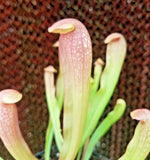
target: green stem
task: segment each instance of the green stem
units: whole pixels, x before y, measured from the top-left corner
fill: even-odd
[[[104,63],[99,57],[94,64],[95,65],[94,68],[94,78],[91,78],[90,91],[90,98],[89,102],[91,103],[95,94],[97,91],[100,85],[100,79],[102,72],[102,67]]]
[[[44,78],[45,82],[46,95],[47,105],[48,103],[48,108],[50,115],[52,123],[52,126],[54,130],[54,132],[56,143],[57,146],[59,151],[60,151],[63,141],[63,138],[61,134],[60,123],[60,117],[59,119],[60,113],[60,109],[57,102],[55,95],[54,77],[54,72],[56,72],[54,68],[52,66],[48,66],[50,67],[45,68]]]
[[[88,112],[85,130],[84,134],[80,147],[82,147],[85,142],[92,133],[94,130],[101,116],[109,101],[110,100],[117,83],[119,78],[123,63],[125,58],[126,52],[126,42],[124,38],[121,34],[117,33],[113,33],[115,34],[112,34],[106,38],[105,42],[109,44],[107,46],[106,61],[106,65],[101,78],[100,89],[95,95],[92,102]]]
[[[46,132],[46,136],[45,149],[45,160],[50,160],[50,155],[52,143],[53,137],[53,132],[52,123],[49,119],[48,127]]]
[[[126,107],[126,104],[124,100],[120,99],[119,99],[116,104],[114,110],[109,113],[108,114],[106,118],[102,121],[96,130],[93,134],[90,140],[85,156],[84,160],[89,160],[92,154],[94,147],[99,140],[100,140],[102,136],[104,136],[114,123],[115,123],[120,119],[124,112]]]
[[[80,160],[81,158],[82,153],[82,149],[80,149],[77,156],[77,160]]]

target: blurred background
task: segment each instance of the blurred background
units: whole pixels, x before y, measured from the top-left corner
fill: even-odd
[[[127,108],[125,113],[121,120],[113,126],[101,141],[100,154],[112,159],[115,160],[123,154],[128,143],[133,135],[137,121],[131,120],[129,112],[137,108],[146,108],[150,109],[150,34],[150,0],[80,0],[76,1],[70,0],[0,0],[0,90],[7,88],[11,88],[16,89],[23,93],[23,97],[22,102],[18,103],[19,123],[23,134],[31,149],[35,153],[44,149],[45,133],[47,126],[48,114],[45,96],[43,74],[43,68],[51,64],[58,70],[58,50],[51,45],[58,39],[58,35],[50,34],[47,32],[48,27],[58,20],[71,17],[80,20],[85,25],[89,32],[92,40],[93,50],[93,62],[100,56],[105,62],[105,56],[106,46],[104,42],[105,37],[114,32],[120,32],[125,36],[128,46],[127,54],[119,82],[110,103],[105,111],[104,117],[113,107],[117,98],[123,98],[127,103]],[[0,140],[0,155],[7,160],[13,160],[3,145]]]

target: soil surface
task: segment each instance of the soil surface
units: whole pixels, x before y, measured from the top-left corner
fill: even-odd
[[[110,160],[110,159],[102,155],[101,155],[95,150],[93,153],[93,154],[90,160]],[[51,160],[58,160],[59,154],[57,149],[56,146],[53,146],[52,149]],[[36,153],[35,156],[40,160],[44,160],[44,151],[43,151]]]

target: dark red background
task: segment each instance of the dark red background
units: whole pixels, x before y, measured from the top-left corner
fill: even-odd
[[[57,49],[52,48],[52,44],[57,40],[58,36],[48,33],[47,28],[59,19],[71,17],[78,19],[84,23],[88,30],[91,36],[93,48],[93,56],[94,60],[99,57],[105,60],[105,54],[106,46],[103,42],[106,36],[113,32],[119,32],[123,34],[127,40],[128,48],[127,55],[119,82],[112,99],[106,111],[104,116],[111,110],[117,98],[124,98],[127,103],[127,109],[122,119],[117,124],[113,126],[109,133],[102,140],[100,153],[115,160],[124,152],[127,144],[133,135],[134,128],[137,122],[130,119],[129,112],[135,109],[144,107],[150,109],[150,74],[149,70],[150,66],[150,0],[144,0],[85,0],[81,1],[63,0],[1,0],[0,3],[0,90],[7,88],[13,88],[18,90],[23,93],[23,99],[18,105],[19,119],[22,132],[31,149],[34,153],[43,150],[44,144],[45,132],[47,125],[48,116],[45,98],[43,75],[43,71],[44,67],[50,64],[58,68]],[[11,159],[8,153],[0,142],[0,155],[7,160],[11,160]]]

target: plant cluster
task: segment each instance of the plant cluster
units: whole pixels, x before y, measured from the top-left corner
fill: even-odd
[[[49,66],[44,69],[45,90],[49,113],[49,118],[48,127],[46,132],[45,149],[45,160],[50,160],[51,146],[54,138],[57,146],[60,153],[59,160],[89,160],[92,154],[94,147],[104,134],[110,129],[112,125],[120,119],[125,111],[126,105],[125,101],[122,98],[117,100],[113,110],[100,122],[101,117],[112,96],[114,90],[117,84],[125,57],[126,53],[126,42],[124,37],[119,33],[112,33],[104,41],[107,45],[105,66],[103,70],[104,63],[99,57],[94,64],[93,76],[91,76],[92,68],[92,46],[90,37],[88,32],[84,25],[79,21],[71,18],[68,19],[64,19],[57,22],[47,29],[52,33],[59,33],[60,35],[58,42],[54,44],[59,48],[59,72],[55,83],[54,73],[58,72],[53,66]],[[18,123],[18,117],[15,103],[19,101],[22,97],[22,94],[15,90],[11,89],[7,89],[0,92],[0,136],[4,144],[12,156],[17,160],[35,160],[37,159],[31,152],[28,146],[24,140],[21,134]],[[129,144],[125,153],[119,160],[144,160],[150,151],[150,111],[146,109],[139,109],[130,113],[132,118],[140,121],[136,128],[134,136]],[[60,115],[63,109],[63,126],[61,129]]]

